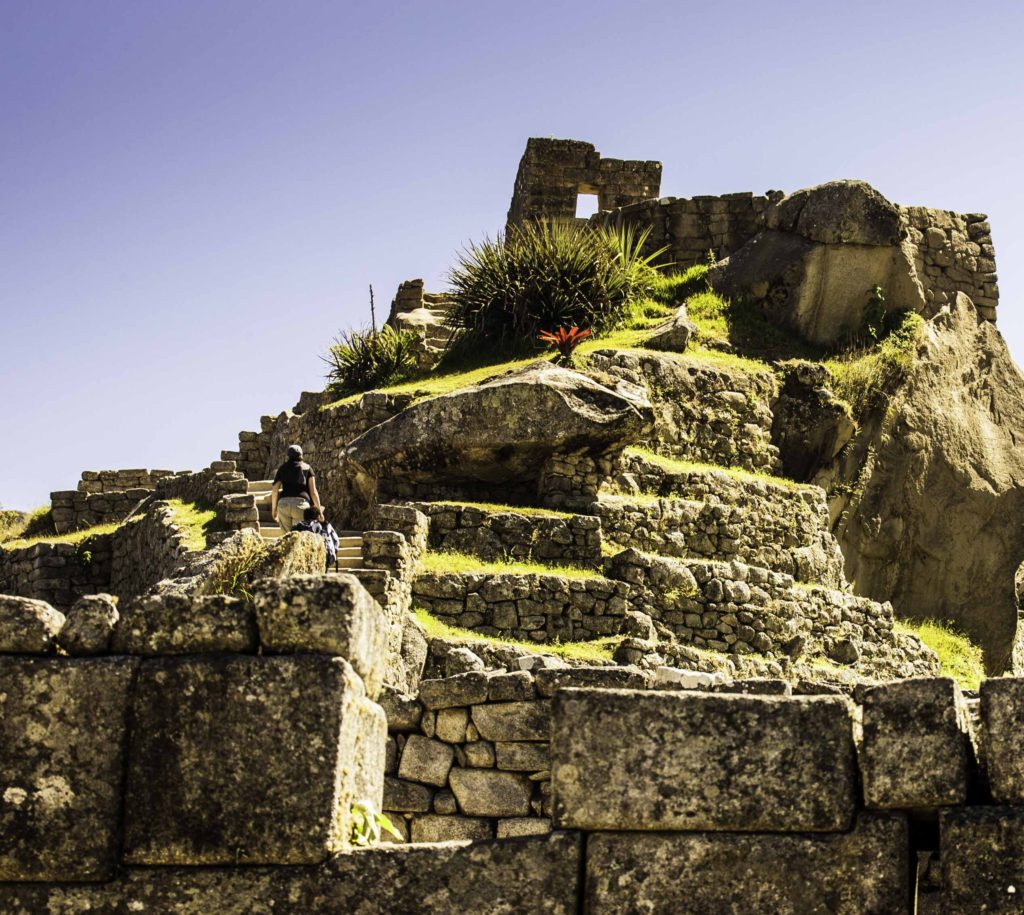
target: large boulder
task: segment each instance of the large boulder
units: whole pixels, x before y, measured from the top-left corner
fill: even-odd
[[[648,432],[654,419],[651,405],[645,390],[622,382],[613,390],[582,374],[547,362],[537,362],[479,385],[421,401],[352,440],[343,455],[371,481],[386,475],[392,481],[483,484],[532,483],[540,478],[545,462],[554,455],[584,451],[597,456],[639,440]]]
[[[860,329],[875,286],[883,288],[886,309],[922,311],[926,302],[897,208],[864,182],[846,180],[801,190],[781,200],[765,214],[765,229],[711,271],[708,277],[714,289],[726,297],[758,301],[769,319],[790,327],[814,344],[831,344]]]
[[[1024,487],[1024,452],[1018,439],[1024,426],[1024,378],[1014,363],[1000,334],[990,322],[980,320],[970,299],[959,293],[954,303],[927,323],[915,365],[880,417],[872,419],[840,458],[839,473],[831,488],[836,497],[846,488],[853,491],[833,505],[848,576],[861,594],[892,602],[900,616],[944,619],[956,624],[984,649],[987,671],[996,674],[1009,668],[1019,622],[1014,578],[1024,556]]]

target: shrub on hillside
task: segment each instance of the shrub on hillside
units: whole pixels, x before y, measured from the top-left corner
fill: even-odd
[[[877,343],[867,346],[856,346],[834,358],[826,360],[825,364],[831,374],[835,393],[849,404],[855,417],[862,417],[886,398],[907,375],[913,367],[924,322],[920,315],[910,312],[888,312],[885,317],[884,334]]]
[[[337,396],[369,390],[400,382],[411,377],[417,368],[414,352],[415,334],[411,331],[397,331],[388,324],[379,331],[368,330],[343,332],[322,358],[328,367],[327,377],[329,390]]]
[[[572,222],[530,222],[503,237],[468,246],[449,275],[451,307],[447,323],[455,330],[460,349],[468,345],[496,352],[519,352],[536,347],[539,331],[574,326],[598,333],[618,324],[628,315],[632,303],[650,294],[658,276],[656,262],[665,249],[649,254],[643,253],[648,231],[638,233],[627,227],[617,231],[595,229]]]

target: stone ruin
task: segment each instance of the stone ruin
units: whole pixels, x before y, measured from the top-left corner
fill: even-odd
[[[602,159],[589,143],[530,139],[520,167],[508,221],[575,217],[578,193],[600,196],[595,225],[639,224],[681,269],[716,253],[715,286],[757,300],[766,314],[813,341],[860,317],[868,284],[929,319],[920,372],[891,400],[882,432],[868,416],[857,429],[830,392],[825,369],[809,362],[758,369],[699,359],[678,341],[662,349],[600,349],[583,372],[541,363],[443,395],[373,392],[335,404],[318,392],[269,417],[202,471],[85,471],[77,489],[51,495],[58,530],[117,525],[84,541],[0,549],[0,912],[9,913],[627,912],[954,913],[1021,910],[1024,829],[1024,677],[992,677],[970,692],[940,674],[937,655],[898,622],[923,607],[962,623],[984,647],[990,674],[1024,672],[1013,582],[1024,548],[1013,528],[1017,451],[1001,437],[1024,413],[1017,374],[993,326],[997,299],[994,256],[986,217],[893,205],[864,184],[845,181],[789,195],[660,198],[660,163]],[[324,574],[323,542],[308,533],[280,534],[269,518],[268,479],[290,442],[301,441],[346,544],[342,565]],[[424,366],[444,348],[446,300],[414,280],[400,286],[387,321],[421,335]],[[215,506],[219,530],[201,551],[190,548],[172,510],[175,498]],[[365,813],[384,812],[401,837],[365,848]],[[976,439],[989,448],[964,467],[943,443]],[[453,550],[477,563],[468,572],[431,560]],[[935,412],[936,386],[957,391],[957,409]],[[989,366],[966,388],[950,379],[973,363]],[[610,651],[601,661],[565,652],[566,643]],[[860,493],[834,485],[858,476]],[[985,546],[974,551],[957,525]]]

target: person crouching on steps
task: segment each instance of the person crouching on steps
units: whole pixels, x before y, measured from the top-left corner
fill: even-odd
[[[324,516],[316,486],[313,468],[302,460],[302,448],[298,445],[290,445],[287,452],[287,461],[279,467],[276,473],[271,493],[271,514],[273,519],[278,522],[283,532],[287,533],[303,520],[305,511],[311,505],[316,510],[318,519],[322,521]]]

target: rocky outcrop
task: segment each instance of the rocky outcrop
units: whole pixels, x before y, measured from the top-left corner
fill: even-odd
[[[783,382],[778,400],[772,406],[772,440],[778,448],[784,474],[795,480],[810,482],[821,467],[828,465],[849,441],[856,430],[849,406],[834,395],[829,386],[829,372],[821,364],[796,359],[781,366]]]
[[[1009,667],[1018,626],[1014,576],[1024,556],[1024,530],[1020,522],[1024,508],[1024,452],[1020,447],[1020,431],[1024,426],[1024,380],[994,325],[980,320],[971,301],[961,293],[950,310],[944,310],[927,324],[916,364],[904,385],[891,398],[885,416],[868,424],[841,462],[838,479],[832,485],[840,514],[837,531],[846,559],[846,571],[859,593],[893,603],[902,616],[940,618],[953,622],[984,648],[987,671],[998,674]]]
[[[375,489],[378,479],[386,476],[391,483],[476,484],[537,484],[549,459],[556,455],[583,452],[596,457],[642,438],[654,418],[645,390],[620,382],[613,390],[577,372],[542,361],[475,386],[418,402],[354,439],[344,451],[365,491]]]
[[[887,308],[923,312],[925,299],[897,208],[863,181],[836,181],[788,195],[765,213],[765,229],[708,273],[713,289],[728,297],[754,299],[772,321],[791,327],[812,343],[829,344],[859,330],[874,286],[884,289]]]

